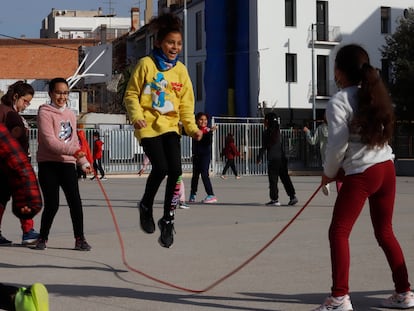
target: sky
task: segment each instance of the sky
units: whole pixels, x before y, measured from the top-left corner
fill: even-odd
[[[39,38],[40,29],[43,21],[51,12],[52,8],[63,10],[97,10],[100,6],[105,14],[110,14],[110,7],[117,17],[130,17],[130,11],[131,7],[139,7],[142,13],[145,8],[145,0],[1,0],[2,7],[0,11],[0,39],[5,39],[4,35],[19,38],[23,35],[27,38]]]

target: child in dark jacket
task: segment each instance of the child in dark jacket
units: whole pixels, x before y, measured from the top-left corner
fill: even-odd
[[[217,202],[217,198],[214,194],[210,179],[209,178],[209,168],[211,160],[212,142],[212,136],[217,127],[215,125],[211,128],[208,127],[208,118],[207,114],[201,112],[196,115],[196,122],[199,128],[203,133],[203,138],[199,141],[193,139],[192,151],[193,155],[193,173],[191,183],[191,192],[189,200],[189,203],[194,203],[196,199],[196,195],[198,186],[198,182],[200,174],[206,191],[207,195],[202,202],[205,203],[213,203]]]
[[[267,151],[268,169],[269,189],[270,201],[265,205],[280,206],[278,186],[277,185],[279,176],[284,186],[286,191],[290,198],[288,205],[291,206],[295,205],[299,201],[296,197],[294,187],[288,174],[287,159],[281,144],[281,138],[278,118],[277,118],[276,114],[271,112],[265,115],[264,121],[265,131],[263,132],[262,145],[257,159],[257,163],[261,163],[264,152]]]
[[[240,177],[237,172],[237,170],[235,166],[235,160],[234,162],[235,157],[240,156],[240,152],[237,149],[234,142],[234,137],[232,133],[229,133],[226,137],[224,150],[223,151],[223,155],[224,155],[226,159],[226,163],[221,176],[222,179],[226,179],[226,173],[229,167],[231,168],[236,179],[240,179]]]

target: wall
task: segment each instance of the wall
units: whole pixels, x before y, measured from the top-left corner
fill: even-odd
[[[82,45],[87,46],[91,46],[97,43],[95,40],[68,40],[32,39],[23,41],[4,39],[0,41],[0,57],[1,79],[50,79],[58,76],[66,78],[74,74],[78,66],[78,47]]]

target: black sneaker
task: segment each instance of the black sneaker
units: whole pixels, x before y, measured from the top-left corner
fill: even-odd
[[[292,206],[298,203],[298,200],[296,196],[293,196],[288,203],[289,206]]]
[[[155,225],[154,220],[152,215],[152,211],[149,208],[145,207],[140,201],[139,205],[140,217],[140,224],[143,231],[150,234],[155,232]]]
[[[90,251],[92,248],[87,242],[85,239],[86,238],[76,238],[75,245],[75,250],[84,251]]]
[[[35,246],[35,249],[39,250],[43,250],[47,249],[47,245],[46,244],[47,242],[48,241],[42,238],[38,238],[37,242]]]
[[[161,234],[159,240],[158,240],[161,246],[168,248],[170,248],[174,241],[173,232],[175,233],[174,226],[174,220],[170,220],[168,221],[163,218],[161,218],[158,222],[158,226],[161,232]]]
[[[1,233],[1,230],[0,233],[0,246],[8,246],[12,245],[12,241],[9,240],[4,237]]]

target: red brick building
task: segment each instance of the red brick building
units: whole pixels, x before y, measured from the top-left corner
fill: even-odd
[[[78,48],[81,46],[93,46],[98,44],[99,40],[91,39],[19,39],[0,39],[0,79],[42,79],[47,80],[58,76],[66,78],[74,74],[78,66]]]

